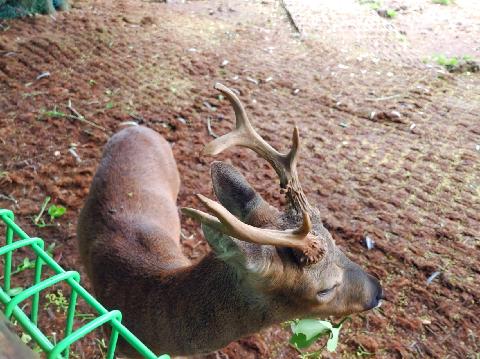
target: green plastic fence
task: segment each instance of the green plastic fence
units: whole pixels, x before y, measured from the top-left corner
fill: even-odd
[[[148,359],[169,359],[169,355],[162,355],[158,357],[149,349],[131,332],[121,323],[122,315],[120,311],[116,310],[108,311],[90,294],[79,284],[80,276],[78,272],[72,271],[66,271],[44,251],[44,243],[42,239],[29,237],[14,221],[14,216],[12,211],[0,208],[0,219],[6,226],[6,237],[5,246],[0,246],[0,256],[4,256],[4,284],[0,288],[0,302],[4,305],[5,316],[9,319],[13,316],[24,329],[47,355],[47,359],[68,359],[70,346],[75,342],[104,324],[110,325],[112,330],[107,353],[107,359],[114,359],[118,335],[122,336],[138,353]],[[71,294],[67,314],[64,338],[54,345],[41,330],[37,327],[40,292],[60,282],[66,282],[71,288]],[[30,247],[36,255],[34,274],[34,284],[30,287],[11,297],[11,291],[12,257],[14,250],[23,247]],[[96,318],[72,332],[73,327],[75,311],[78,296],[82,297],[98,314]],[[42,267],[45,263],[57,274],[49,278],[42,280]],[[29,316],[23,311],[19,304],[32,296],[31,312]],[[20,239],[14,242],[14,237],[18,237]]]

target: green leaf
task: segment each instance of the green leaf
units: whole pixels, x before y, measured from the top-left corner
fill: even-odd
[[[15,287],[17,288],[12,288],[6,293],[11,297],[15,296],[17,295],[23,291],[23,288],[21,287]]]
[[[29,335],[25,333],[22,333],[21,338],[21,340],[24,344],[28,344],[32,339],[33,338]]]
[[[308,340],[321,333],[330,331],[332,329],[332,325],[330,322],[313,319],[303,319],[298,322],[295,328],[295,333],[303,333],[306,337],[307,341]]]
[[[341,324],[340,327],[336,328],[332,328],[330,338],[328,339],[326,347],[329,352],[333,352],[336,350],[338,343],[339,335],[341,327]]]
[[[387,9],[386,13],[387,15],[387,17],[392,18],[396,17],[397,14],[395,10],[391,9]]]
[[[36,223],[36,225],[37,227],[42,228],[47,226],[47,225],[43,219],[41,217],[38,223]]]
[[[48,256],[53,257],[53,252],[55,248],[56,244],[55,242],[54,242],[50,244],[45,251],[46,251],[47,255],[50,255]]]
[[[23,263],[18,266],[18,270],[21,271],[28,269],[34,268],[36,264],[27,257],[25,259],[24,257]]]
[[[50,216],[51,221],[53,221],[53,219],[61,217],[66,211],[66,208],[62,206],[51,205],[48,210],[48,213]]]

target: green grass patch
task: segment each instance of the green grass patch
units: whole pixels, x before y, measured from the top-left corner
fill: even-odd
[[[450,5],[454,3],[454,0],[432,0],[432,3],[436,4],[445,5],[445,6]]]

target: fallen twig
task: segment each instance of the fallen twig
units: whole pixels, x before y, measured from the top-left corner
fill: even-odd
[[[73,148],[73,147],[69,149],[69,153],[72,154],[72,155],[79,164],[81,162],[81,160],[80,156],[76,153],[75,148]]]
[[[373,101],[383,101],[393,99],[400,97],[404,95],[402,92],[401,94],[397,94],[389,96],[383,97],[381,97],[373,99]]]
[[[301,31],[294,19],[293,16],[289,10],[284,0],[281,0],[280,3],[285,12],[290,23],[297,33],[301,34]]]
[[[190,240],[194,239],[194,234],[192,234],[189,236],[185,235],[181,230],[180,234],[180,237],[182,241],[186,240]]]
[[[0,199],[8,200],[15,203],[16,204],[19,202],[13,197],[9,195],[0,194]]]
[[[439,271],[435,271],[435,272],[431,274],[428,278],[426,282],[427,284],[427,285],[431,284],[434,279],[439,275],[442,273]]]
[[[211,127],[211,119],[209,116],[207,119],[207,126],[208,134],[213,137],[216,138],[220,137],[219,136],[213,132],[212,128]]]
[[[50,75],[50,72],[46,71],[47,72],[43,72],[36,77],[36,79],[37,81],[43,78],[50,77],[51,73]]]
[[[106,130],[104,127],[97,124],[93,122],[88,120],[75,109],[72,105],[71,100],[68,100],[67,108],[73,113],[73,116],[71,115],[68,116],[68,118],[75,119],[90,125],[91,126],[106,132]]]

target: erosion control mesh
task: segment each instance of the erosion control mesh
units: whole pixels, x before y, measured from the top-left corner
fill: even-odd
[[[237,89],[255,127],[279,150],[288,151],[294,120],[300,128],[302,143],[298,168],[309,201],[319,206],[326,227],[351,258],[381,279],[389,298],[380,309],[354,317],[340,339],[339,351],[347,355],[367,351],[379,357],[474,357],[479,352],[480,292],[478,249],[480,245],[480,73],[452,73],[431,58],[436,55],[480,58],[480,1],[457,0],[453,6],[436,5],[430,0],[383,2],[398,14],[392,20],[355,1],[310,1],[311,8],[298,1],[290,8],[301,34],[288,25],[283,8],[274,1],[210,1],[171,5],[132,0],[78,1],[78,9],[55,17],[40,16],[30,28],[21,21],[10,21],[0,37],[0,148],[0,203],[5,209],[13,206],[28,233],[38,233],[27,217],[35,216],[46,194],[69,209],[60,226],[41,229],[61,245],[63,267],[81,269],[75,238],[75,223],[107,139],[120,122],[134,119],[159,132],[172,144],[182,181],[179,206],[198,207],[194,193],[212,194],[208,161],[199,154],[212,137],[207,132],[207,118],[215,134],[227,133],[234,125],[231,106],[211,88],[216,80]],[[251,153],[237,148],[215,158],[233,162],[269,203],[278,204],[282,199],[273,170]],[[275,358],[295,358],[298,354],[288,346],[288,335],[276,326],[244,344],[231,344],[229,351],[255,347]],[[182,219],[183,245],[190,258],[198,260],[208,250],[194,223]],[[93,358],[102,357],[94,345],[86,341],[81,348]],[[364,244],[367,236],[376,243],[370,251]],[[68,109],[69,100],[82,117]]]

